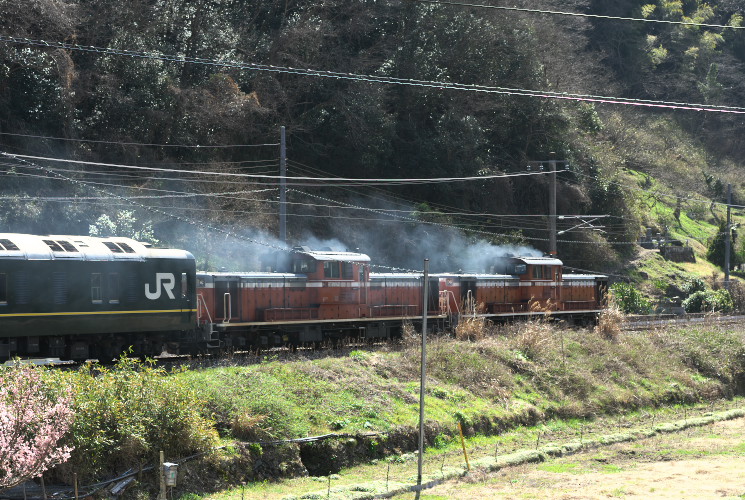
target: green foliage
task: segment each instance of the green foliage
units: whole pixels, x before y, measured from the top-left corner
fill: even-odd
[[[208,449],[216,443],[217,435],[193,389],[182,378],[170,376],[163,370],[135,360],[122,357],[112,369],[96,365],[87,365],[76,371],[64,373],[64,377],[73,389],[73,408],[75,419],[68,441],[76,447],[69,464],[83,480],[91,480],[116,471],[121,464],[153,463],[161,449],[170,457],[177,458]]]
[[[652,312],[653,308],[652,303],[646,298],[642,294],[634,285],[627,283],[619,282],[611,285],[610,289],[613,299],[623,312],[634,314],[648,314]]]
[[[699,277],[692,277],[687,279],[686,279],[680,288],[686,295],[690,295],[697,292],[704,291],[707,289],[707,285],[703,279]]]
[[[156,244],[159,242],[155,237],[153,227],[151,221],[138,221],[133,211],[127,210],[121,210],[115,213],[113,220],[109,215],[103,214],[96,220],[95,224],[89,226],[89,235],[94,236],[104,237],[117,236],[132,238],[137,241],[146,242]]]
[[[696,291],[683,301],[682,305],[686,311],[690,313],[711,312],[731,312],[733,309],[733,300],[729,292],[723,289],[717,290],[702,290]]]
[[[706,258],[712,263],[723,268],[725,264],[726,229],[726,221],[722,221],[719,226],[718,231],[710,241],[707,249]],[[739,254],[735,250],[737,243],[737,233],[731,229],[730,232],[730,266],[733,267],[741,263]]]

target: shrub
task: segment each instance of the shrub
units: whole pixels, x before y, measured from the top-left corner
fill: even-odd
[[[112,369],[92,364],[65,375],[73,388],[72,408],[76,417],[69,438],[69,443],[76,446],[68,466],[84,480],[95,479],[102,475],[121,471],[141,462],[153,462],[161,449],[167,456],[175,458],[208,449],[216,443],[217,434],[211,421],[203,417],[204,408],[192,389],[178,378],[171,376],[164,370],[136,360],[122,358]]]
[[[651,301],[644,297],[638,289],[632,285],[627,283],[618,282],[611,285],[610,289],[612,297],[616,304],[624,313],[631,314],[648,314],[652,312],[653,308]]]
[[[681,287],[681,291],[687,295],[690,295],[697,292],[701,291],[705,291],[707,287],[703,279],[698,277],[694,277],[685,280],[685,281]]]
[[[690,313],[711,312],[729,312],[733,310],[733,301],[731,295],[725,290],[715,290],[697,291],[683,301],[682,305],[686,311]]]

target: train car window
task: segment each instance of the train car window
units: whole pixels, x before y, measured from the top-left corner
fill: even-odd
[[[533,278],[536,279],[541,279],[544,277],[543,274],[543,270],[544,270],[543,266],[533,266]]]
[[[0,305],[7,305],[7,273],[0,273]]]
[[[92,303],[102,303],[101,273],[91,273],[91,299]]]
[[[113,242],[103,242],[105,246],[107,246],[112,252],[113,253],[123,253],[123,250]]]
[[[324,277],[329,278],[340,278],[340,267],[338,262],[332,261],[325,261],[324,264]]]
[[[107,292],[108,300],[110,304],[118,304],[120,297],[120,284],[119,273],[109,273],[108,278],[108,288]]]
[[[11,240],[7,239],[0,239],[0,248],[1,246],[4,250],[13,251],[18,251],[19,247],[12,242]]]
[[[187,297],[188,295],[188,284],[187,273],[181,273],[181,291],[182,297]]]
[[[135,253],[135,250],[130,247],[127,243],[121,242],[117,242],[118,246],[122,248],[123,249],[125,253]]]
[[[43,240],[44,243],[48,245],[51,250],[57,252],[63,252],[65,251],[63,247],[62,247],[56,242],[52,240]]]
[[[342,265],[342,278],[345,279],[352,279],[353,277],[353,264],[349,262],[343,262]]]
[[[78,252],[78,249],[68,241],[60,240],[56,242],[66,251],[69,252]]]
[[[59,305],[67,304],[68,298],[68,286],[67,273],[60,272],[52,273],[53,297],[54,304]]]

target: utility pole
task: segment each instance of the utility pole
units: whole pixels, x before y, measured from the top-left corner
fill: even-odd
[[[532,171],[532,167],[537,167],[540,172],[544,172],[544,165],[548,163],[549,186],[548,213],[548,232],[549,236],[548,253],[553,256],[557,256],[557,196],[557,165],[563,165],[565,170],[569,170],[569,162],[565,160],[556,161],[556,152],[550,152],[550,160],[529,161],[527,167],[527,171]]]
[[[730,239],[731,231],[731,184],[727,184],[727,216],[725,236],[725,265],[724,263],[725,280],[724,285],[726,290],[730,290],[730,251],[731,243]]]
[[[280,131],[280,186],[279,221],[279,238],[283,244],[287,244],[286,223],[286,143],[286,137],[285,126],[281,126]]]
[[[423,308],[422,329],[421,352],[420,396],[419,429],[418,454],[418,464],[417,487],[415,495],[416,500],[420,498],[422,483],[423,455],[424,447],[424,404],[426,385],[426,340],[428,312],[429,258],[424,260],[423,285]]]
[[[557,256],[556,212],[556,165],[555,152],[551,152],[550,155],[549,166],[550,170],[549,209],[549,254],[553,256]]]

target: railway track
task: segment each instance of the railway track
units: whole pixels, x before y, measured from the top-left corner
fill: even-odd
[[[275,347],[259,350],[237,351],[200,356],[163,354],[153,358],[157,365],[167,367],[187,366],[191,368],[204,368],[224,366],[249,365],[264,362],[268,359],[287,362],[291,361],[308,360],[332,357],[348,356],[354,350],[374,351],[383,349],[394,350],[404,347],[400,338],[370,342],[361,342],[354,340],[334,344],[330,343],[314,347],[295,346],[289,347]],[[626,316],[622,327],[626,331],[641,331],[667,327],[675,327],[701,325],[729,325],[745,323],[745,315],[688,314],[684,315],[646,315]],[[29,358],[21,361],[30,364],[71,368],[84,364],[84,362],[65,361],[58,358]]]
[[[668,315],[649,315],[629,316],[624,319],[624,330],[645,330],[670,326],[703,325],[725,325],[730,324],[745,323],[745,315],[720,315],[708,313],[700,313],[702,314]]]

